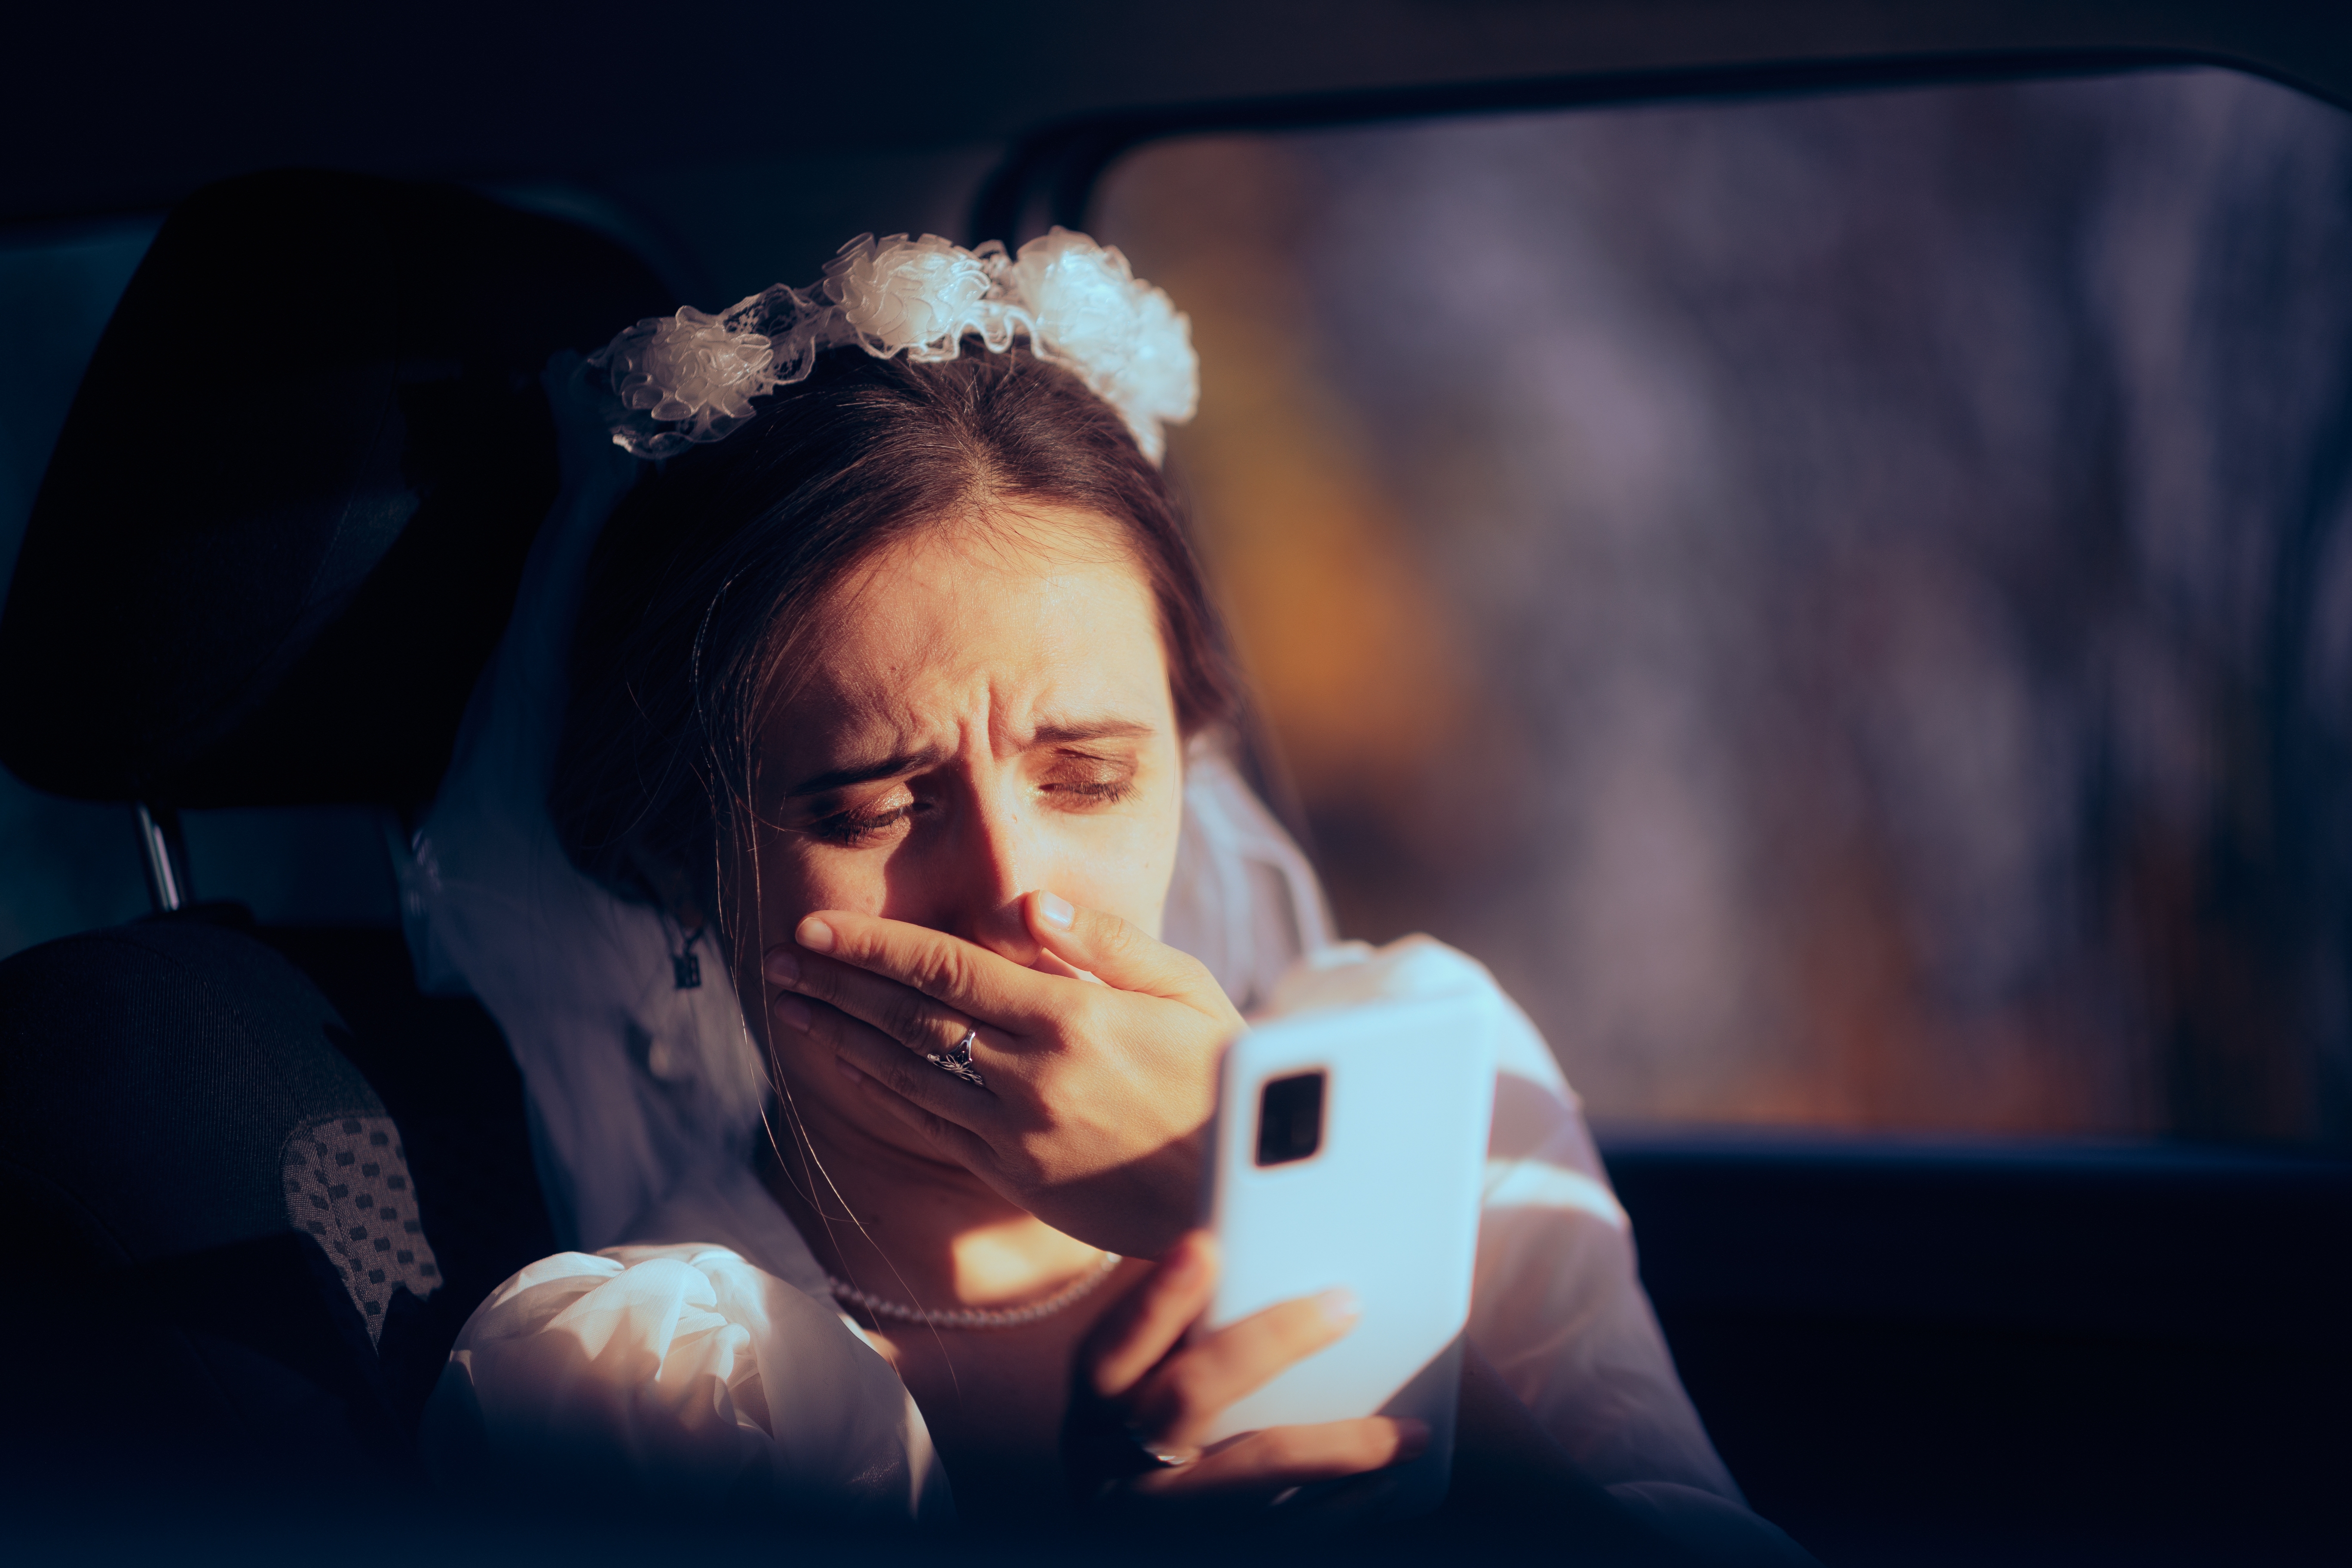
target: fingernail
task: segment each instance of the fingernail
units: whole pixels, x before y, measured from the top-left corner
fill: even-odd
[[[807,1003],[795,995],[786,994],[776,996],[772,1005],[775,1016],[779,1022],[797,1031],[808,1032],[813,1021],[811,1010]]]
[[[1432,1434],[1429,1424],[1417,1418],[1401,1417],[1395,1419],[1398,1431],[1398,1447],[1395,1462],[1409,1461],[1425,1451],[1429,1445]]]
[[[802,921],[794,935],[800,945],[811,951],[821,953],[831,953],[835,944],[835,934],[827,924],[813,916]]]
[[[800,975],[800,963],[789,948],[780,946],[767,953],[763,971],[770,981],[781,984],[794,984]]]
[[[843,1078],[854,1085],[863,1083],[866,1076],[845,1058],[836,1056],[834,1059],[835,1066]]]
[[[1194,1447],[1173,1445],[1163,1439],[1156,1439],[1129,1423],[1124,1427],[1129,1439],[1144,1451],[1165,1465],[1174,1467],[1187,1464],[1199,1458],[1202,1450]]]
[[[1074,906],[1067,900],[1052,892],[1043,892],[1040,897],[1038,906],[1041,918],[1049,924],[1060,930],[1067,931],[1073,926],[1075,913]]]
[[[1357,1296],[1351,1289],[1343,1286],[1330,1289],[1319,1293],[1315,1299],[1318,1307],[1328,1324],[1335,1328],[1351,1325],[1360,1315],[1360,1310]]]

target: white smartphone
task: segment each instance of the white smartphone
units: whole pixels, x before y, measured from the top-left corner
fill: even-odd
[[[1432,1426],[1430,1449],[1401,1470],[1384,1511],[1398,1516],[1428,1510],[1443,1500],[1449,1478],[1462,1333],[1466,1323],[1492,1104],[1498,1009],[1490,988],[1319,1010],[1255,1027],[1236,1039],[1223,1058],[1205,1209],[1223,1258],[1219,1283],[1201,1328],[1211,1332],[1279,1302],[1341,1286],[1353,1291],[1361,1315],[1345,1338],[1287,1369],[1225,1411],[1210,1440],[1261,1428],[1384,1415],[1419,1417]]]

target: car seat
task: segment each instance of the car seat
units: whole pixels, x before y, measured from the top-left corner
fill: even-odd
[[[414,1479],[414,1423],[459,1326],[492,1285],[554,1244],[532,1164],[521,1085],[495,1024],[474,1001],[422,995],[397,931],[267,928],[237,906],[196,901],[175,847],[176,813],[196,807],[365,805],[404,825],[430,801],[475,679],[502,631],[533,533],[558,488],[553,426],[536,377],[551,352],[597,344],[619,325],[663,309],[667,290],[640,261],[607,237],[461,190],[341,174],[277,172],[209,186],[169,216],[96,348],[38,494],[0,626],[0,761],[35,787],[136,809],[159,912],[132,925],[58,940],[0,963],[0,1209],[14,1224],[0,1426],[15,1488],[92,1480],[285,1489],[290,1478]]]

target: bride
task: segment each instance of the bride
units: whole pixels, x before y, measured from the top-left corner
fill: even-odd
[[[542,1180],[572,1249],[524,1268],[474,1311],[426,1415],[427,1458],[459,1489],[874,1519],[1034,1520],[1105,1505],[1144,1516],[1360,1510],[1429,1434],[1381,1416],[1200,1443],[1225,1405],[1349,1331],[1344,1298],[1303,1300],[1188,1341],[1217,1276],[1214,1247],[1192,1230],[1218,1052],[1251,1013],[1402,995],[1485,971],[1424,938],[1379,952],[1332,942],[1313,873],[1228,761],[1237,694],[1198,567],[1159,468],[1163,424],[1191,416],[1196,373],[1185,320],[1116,252],[1059,229],[1018,252],[899,237],[851,242],[811,289],[772,288],[725,311],[643,321],[548,380],[567,441],[564,489],[404,879],[411,939],[428,981],[478,994],[502,1024],[527,1080]],[[1741,1503],[1681,1389],[1634,1273],[1631,1239],[1564,1079],[1524,1016],[1507,1007],[1454,1492],[1612,1542],[1794,1552]]]

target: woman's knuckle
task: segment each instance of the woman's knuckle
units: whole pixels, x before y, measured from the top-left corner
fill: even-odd
[[[1160,1407],[1171,1420],[1189,1420],[1213,1413],[1208,1386],[1211,1380],[1211,1369],[1197,1358],[1185,1358],[1168,1365],[1154,1392],[1153,1405]]]
[[[1056,1009],[1059,1028],[1066,1037],[1082,1039],[1097,1037],[1104,1030],[1107,1022],[1105,1012],[1108,1003],[1097,987],[1087,986],[1060,1002]]]
[[[1024,1024],[1023,1034],[1044,1042],[1053,1042],[1070,1032],[1070,1021],[1074,1016],[1074,1005],[1069,999],[1050,994],[1033,1007]]]
[[[957,991],[963,968],[960,955],[951,948],[943,945],[934,947],[920,954],[910,967],[910,978],[916,988],[928,994],[936,996],[952,994]]]
[[[883,1009],[885,1032],[902,1042],[911,1045],[925,1043],[926,1026],[929,1021],[929,1010],[921,999],[910,994],[900,994],[891,997]]]

